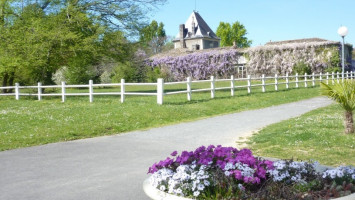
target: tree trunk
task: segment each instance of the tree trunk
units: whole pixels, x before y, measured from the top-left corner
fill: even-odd
[[[15,79],[14,74],[15,76],[14,72],[11,72],[10,76],[9,77],[9,84],[7,85],[12,86],[14,85],[14,77]],[[12,93],[13,89],[8,89],[8,93]]]
[[[8,86],[7,85],[8,79],[8,73],[5,72],[3,76],[2,85],[4,87]],[[2,93],[7,93],[7,89],[2,89]]]
[[[347,134],[354,133],[354,128],[353,115],[352,111],[345,111],[345,133]]]

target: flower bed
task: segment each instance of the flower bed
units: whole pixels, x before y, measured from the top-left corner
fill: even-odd
[[[255,157],[249,149],[238,150],[234,148],[211,145],[207,147],[202,146],[191,152],[183,151],[179,156],[176,151],[171,154],[172,158],[168,158],[159,162],[150,167],[148,173],[152,174],[149,180],[151,187],[157,188],[161,195],[168,199],[181,199],[181,197],[200,199],[320,199],[327,199],[350,195],[351,193],[355,192],[355,168],[349,167],[340,167],[322,172],[316,171],[317,166],[316,162],[311,163],[299,161],[287,160],[273,161]],[[153,195],[146,191],[150,197],[154,198]]]

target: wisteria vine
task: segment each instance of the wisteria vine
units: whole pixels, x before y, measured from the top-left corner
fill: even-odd
[[[155,57],[148,61],[148,65],[152,67],[160,67],[168,70],[173,80],[179,81],[184,80],[188,77],[201,80],[210,78],[211,75],[221,78],[227,78],[237,73],[236,68],[237,64],[243,64],[238,62],[242,57],[246,57],[246,68],[248,74],[280,74],[293,73],[293,69],[295,65],[301,62],[306,64],[310,67],[312,72],[316,73],[323,72],[328,68],[338,66],[340,46],[338,42],[327,41],[323,42],[294,43],[278,45],[269,45],[254,47],[246,49],[240,49],[228,48],[204,51],[200,51],[192,53],[176,56]]]
[[[188,77],[198,80],[208,79],[211,75],[221,78],[225,78],[235,73],[234,65],[236,64],[239,55],[235,49],[229,49],[231,50],[221,52],[217,51],[197,52],[185,55],[175,57],[169,56],[160,58],[156,58],[147,63],[153,67],[168,67],[172,76],[174,80],[184,80]]]

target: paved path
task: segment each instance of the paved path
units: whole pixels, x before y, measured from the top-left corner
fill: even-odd
[[[142,190],[142,182],[148,177],[146,173],[149,166],[155,162],[166,157],[174,150],[192,150],[201,145],[218,144],[233,145],[238,138],[246,134],[259,129],[269,124],[297,116],[316,108],[328,105],[332,102],[322,97],[261,109],[214,117],[197,121],[151,129],[146,131],[136,131],[125,134],[66,142],[8,151],[0,152],[0,200],[32,200],[57,200],[61,199],[70,200],[78,199],[93,200],[105,199],[124,200],[142,200],[147,199]]]

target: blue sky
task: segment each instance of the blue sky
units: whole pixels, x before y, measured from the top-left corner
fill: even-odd
[[[209,25],[213,31],[216,31],[220,21],[232,23],[239,20],[246,28],[248,32],[247,37],[253,41],[252,46],[263,45],[270,40],[275,41],[297,39],[316,37],[340,42],[341,38],[337,33],[338,28],[342,25],[347,26],[349,30],[348,34],[345,38],[345,42],[355,45],[355,0],[196,0],[196,9],[202,17]],[[167,35],[174,36],[178,33],[179,24],[183,24],[187,19],[195,8],[195,0],[168,0],[167,3],[151,14],[151,18],[164,23]]]

